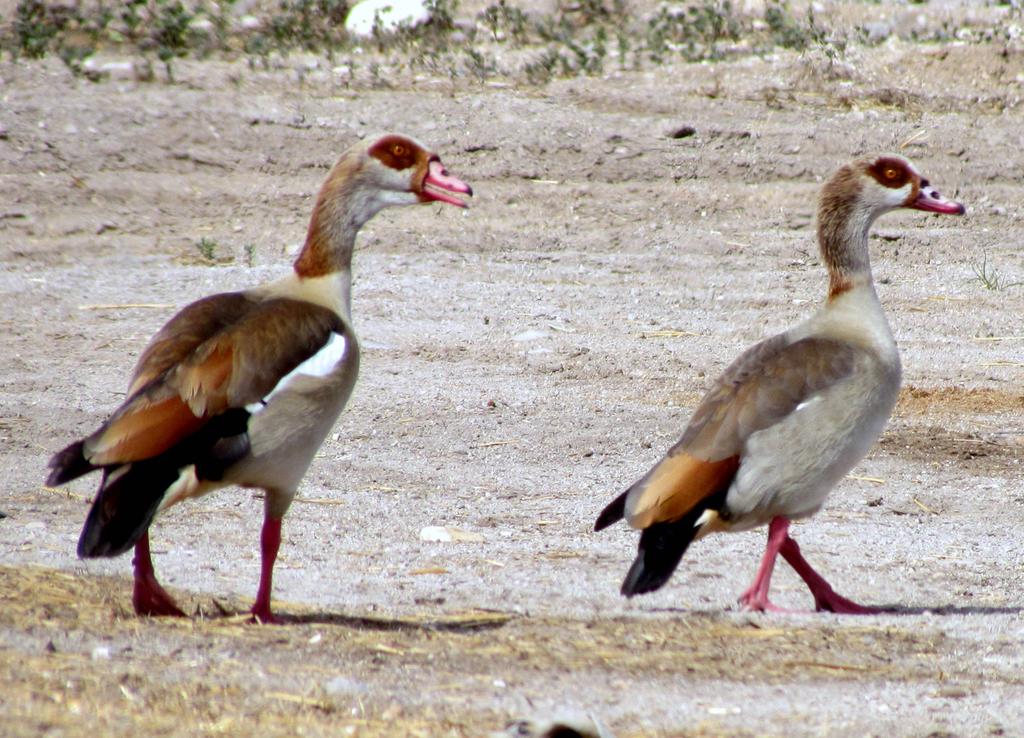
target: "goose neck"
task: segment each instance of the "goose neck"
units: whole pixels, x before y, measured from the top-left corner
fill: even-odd
[[[319,193],[311,217],[305,243],[294,264],[295,271],[301,277],[316,277],[340,271],[350,270],[352,255],[357,235],[361,227],[377,213],[383,205],[374,188],[366,185],[362,180],[359,161],[353,157],[343,157],[336,165],[328,176]]]
[[[859,286],[872,285],[872,276],[869,257],[868,236],[870,228],[875,218],[873,213],[869,210],[849,205],[840,208],[830,207],[824,202],[819,214],[819,243],[822,259],[829,273],[829,299]]]

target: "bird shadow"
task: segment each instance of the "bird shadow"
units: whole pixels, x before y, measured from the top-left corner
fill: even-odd
[[[947,616],[994,615],[1024,615],[1024,606],[970,606],[948,605],[937,606],[917,605],[889,604],[887,605],[868,606],[872,611],[865,614],[881,616],[889,615],[904,616],[929,615]],[[696,615],[704,617],[713,617],[728,614],[746,614],[754,616],[759,614],[774,615],[801,615],[834,614],[826,611],[805,610],[795,609],[791,612],[773,613],[762,613],[737,609],[732,610],[690,609],[674,607],[652,608],[649,612]]]
[[[335,612],[315,611],[292,613],[275,612],[275,625],[317,625],[334,626],[356,630],[391,632],[399,631],[472,632],[497,629],[505,625],[514,618],[513,614],[487,610],[476,610],[460,613],[440,613],[436,615],[384,616],[353,615]],[[227,606],[214,599],[212,610],[200,605],[193,616],[215,622],[251,622],[251,615],[246,611]]]
[[[361,616],[324,612],[314,612],[279,616],[283,623],[301,625],[329,625],[353,629],[379,631],[423,631],[468,632],[497,629],[503,627],[512,619],[512,615],[496,612],[484,612],[474,615],[458,616],[442,615],[435,617],[381,617]]]
[[[516,617],[508,613],[484,610],[467,613],[396,617],[356,615],[322,611],[298,613],[275,613],[278,625],[325,625],[355,630],[389,632],[413,632],[424,631],[466,633],[500,629]],[[927,606],[893,604],[875,606],[869,616],[957,616],[1024,615],[1024,606],[961,606],[957,605]],[[744,614],[756,617],[760,613],[735,610],[693,609],[674,607],[659,607],[648,610],[649,614],[666,614],[716,619],[733,614]],[[211,621],[243,619],[249,614],[243,611],[235,612],[216,602],[216,612],[197,612],[195,615]],[[815,615],[820,613],[812,610],[795,610],[789,613],[765,613],[770,616],[803,615]]]
[[[1019,615],[1024,613],[1024,607],[1018,606],[967,606],[953,605],[931,606],[898,605],[894,604],[879,606],[874,614],[885,615],[940,615],[944,616],[967,615]]]

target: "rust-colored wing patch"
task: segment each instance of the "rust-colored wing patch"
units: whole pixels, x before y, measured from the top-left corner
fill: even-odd
[[[715,461],[703,460],[686,453],[667,456],[630,490],[626,503],[626,518],[632,527],[643,529],[655,523],[679,520],[703,500],[713,495],[729,485],[739,466],[739,455]]]
[[[233,351],[230,342],[214,338],[186,361],[164,372],[127,401],[103,428],[86,441],[85,453],[91,464],[104,465],[137,461],[161,454],[203,427],[209,419],[228,408],[228,388],[233,372]]]
[[[208,419],[194,415],[186,403],[178,396],[174,395],[157,401],[152,401],[146,397],[138,397],[125,406],[102,428],[85,442],[84,452],[90,463],[99,466],[132,462],[156,456],[168,450],[179,441],[201,428]]]

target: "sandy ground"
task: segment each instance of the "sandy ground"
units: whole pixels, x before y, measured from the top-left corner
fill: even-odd
[[[528,88],[403,72],[388,89],[339,84],[329,66],[298,58],[258,73],[241,62],[180,63],[178,84],[74,80],[59,61],[0,65],[0,322],[4,344],[0,396],[0,457],[7,470],[0,509],[0,732],[6,735],[485,735],[512,718],[564,710],[596,714],[620,735],[915,736],[1024,735],[1024,325],[1024,256],[1024,51],[996,43],[915,45],[894,39],[880,46],[852,48],[838,71],[813,51],[612,74]],[[385,212],[365,228],[356,256],[353,313],[365,354],[357,393],[312,468],[287,519],[275,593],[286,627],[247,627],[238,620],[256,590],[261,503],[251,492],[227,491],[169,512],[153,529],[156,570],[196,618],[181,622],[138,620],[129,612],[129,559],[78,562],[73,550],[95,479],[58,491],[42,487],[48,455],[94,428],[118,402],[138,351],[175,308],[212,291],[244,287],[282,274],[302,240],[313,196],[338,152],[359,137],[384,129],[409,133],[430,144],[478,193],[467,212],[436,206]],[[595,514],[674,442],[709,381],[745,346],[808,315],[824,294],[812,218],[822,178],[854,155],[901,147],[942,192],[968,205],[964,219],[898,212],[879,221],[872,244],[876,280],[901,349],[906,374],[900,405],[877,447],[833,493],[823,513],[794,529],[809,559],[847,596],[895,611],[872,617],[747,614],[733,605],[759,561],[764,531],[708,539],[693,546],[670,585],[655,595],[625,601],[617,589],[635,551],[636,535],[622,526],[593,535]],[[796,608],[812,605],[803,586],[783,565],[773,585],[777,602]],[[430,525],[451,525],[483,536],[483,542],[425,543],[418,533]],[[1003,276],[1003,289],[987,289],[975,275],[983,262]],[[203,260],[195,244],[204,238],[216,243],[214,262]]]

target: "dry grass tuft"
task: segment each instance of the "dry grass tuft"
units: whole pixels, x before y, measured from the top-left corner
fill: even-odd
[[[277,628],[244,624],[233,606],[218,604],[213,613],[186,619],[140,619],[127,612],[127,583],[118,579],[77,576],[47,569],[1,567],[0,653],[1,732],[12,737],[57,733],[68,736],[224,734],[335,736],[481,736],[500,728],[509,718],[489,697],[497,684],[527,690],[552,679],[613,680],[634,677],[697,681],[742,681],[790,684],[815,680],[856,681],[866,673],[883,680],[926,680],[934,677],[934,659],[944,639],[940,633],[869,624],[849,626],[812,623],[790,627],[768,627],[758,619],[694,612],[668,617],[618,618],[590,621],[548,618],[526,619],[495,612],[426,613],[398,618],[330,613],[281,603],[290,623]],[[627,726],[615,726],[620,736],[638,735]]]

